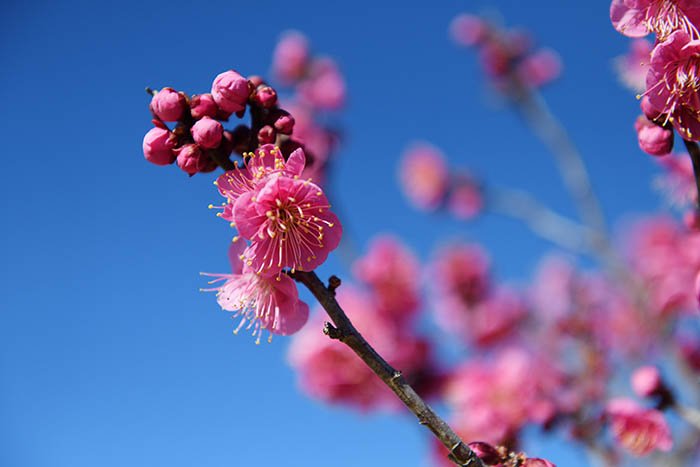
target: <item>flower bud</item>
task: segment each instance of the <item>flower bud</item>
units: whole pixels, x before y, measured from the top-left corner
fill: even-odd
[[[476,441],[478,442],[472,442],[468,444],[469,448],[480,458],[485,465],[496,465],[501,461],[501,457],[499,453],[495,447],[485,442]]]
[[[655,108],[651,104],[650,100],[648,96],[643,96],[640,103],[640,107],[643,113],[649,121],[654,121],[660,117],[660,112]]]
[[[194,140],[201,148],[212,149],[218,147],[221,141],[223,133],[223,127],[221,123],[209,117],[203,117],[194,124],[191,129],[191,133]]]
[[[217,165],[209,158],[203,154],[199,146],[195,144],[188,144],[178,150],[177,161],[177,165],[184,171],[190,175],[193,175],[199,172],[208,172],[213,170]]]
[[[215,118],[219,111],[218,107],[211,94],[207,93],[207,94],[196,95],[191,98],[190,102],[191,114],[193,118],[198,119],[206,116],[207,117]]]
[[[632,388],[637,395],[641,397],[649,397],[659,393],[663,386],[662,380],[658,369],[653,366],[645,366],[637,369],[632,375],[631,380]]]
[[[182,116],[186,105],[186,101],[184,95],[169,87],[167,87],[162,89],[153,96],[150,106],[152,111],[163,121],[172,122],[178,121]]]
[[[265,84],[264,80],[261,76],[257,75],[252,75],[248,77],[248,80],[253,88],[256,89],[260,86]]]
[[[292,134],[295,122],[294,118],[288,113],[284,113],[277,118],[274,123],[274,127],[279,133],[283,134],[288,135]]]
[[[635,123],[635,128],[637,132],[639,147],[648,154],[655,156],[663,156],[668,154],[672,151],[673,147],[674,134],[672,129],[668,129],[658,125],[650,121],[644,116],[640,116]]]
[[[301,33],[294,31],[289,31],[282,36],[275,49],[273,56],[273,72],[277,78],[287,83],[291,83],[303,77],[308,66],[309,58],[309,49],[308,40]]]
[[[266,125],[259,130],[258,135],[258,140],[260,145],[267,144],[274,144],[276,137],[276,132],[274,128],[270,125]]]
[[[460,14],[452,20],[449,29],[452,40],[459,45],[466,46],[473,46],[478,44],[484,40],[488,33],[488,28],[485,22],[476,16],[467,14]]]
[[[265,108],[270,108],[274,106],[277,102],[277,93],[272,87],[268,86],[259,86],[255,92],[254,99],[260,105]]]
[[[244,110],[251,91],[249,81],[233,70],[229,70],[218,75],[213,82],[211,94],[217,105],[224,111],[229,113],[238,112]]]
[[[143,142],[143,150],[145,158],[150,162],[157,165],[167,165],[173,163],[176,157],[173,150],[175,147],[175,141],[171,134],[168,130],[161,128],[153,128],[146,133]]]

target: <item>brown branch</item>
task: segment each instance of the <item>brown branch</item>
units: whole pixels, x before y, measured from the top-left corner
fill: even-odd
[[[696,187],[696,209],[700,210],[700,148],[697,142],[693,141],[688,141],[683,139],[686,149],[687,149],[691,159],[693,168]]]
[[[399,398],[418,419],[420,424],[428,427],[436,437],[450,452],[450,457],[457,465],[469,467],[483,467],[481,460],[458,436],[445,421],[434,412],[407,382],[400,372],[395,369],[378,354],[356,329],[336,300],[332,287],[340,284],[337,278],[331,280],[331,289],[325,286],[314,272],[296,271],[290,274],[292,278],[306,286],[326,311],[333,322],[334,326],[327,322],[324,332],[330,337],[338,340],[352,349],[367,365]]]

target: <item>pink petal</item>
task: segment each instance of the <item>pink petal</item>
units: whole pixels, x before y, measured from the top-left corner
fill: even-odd
[[[241,236],[249,240],[253,239],[264,222],[266,218],[264,214],[260,215],[256,209],[257,203],[252,201],[255,194],[254,192],[247,192],[238,197],[233,208],[233,214],[235,225]]]
[[[292,152],[287,161],[285,171],[288,174],[292,176],[301,176],[306,164],[306,160],[304,150],[299,148]]]

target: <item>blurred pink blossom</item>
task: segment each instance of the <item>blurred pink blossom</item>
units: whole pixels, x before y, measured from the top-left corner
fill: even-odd
[[[449,175],[443,154],[435,147],[426,143],[418,143],[408,148],[402,157],[399,175],[402,189],[405,195],[416,207],[426,210],[434,210],[442,203],[447,192],[449,183]]]
[[[615,58],[614,65],[620,80],[626,87],[636,93],[643,93],[646,87],[646,78],[649,68],[651,57],[651,52],[654,44],[644,39],[631,40],[629,52],[624,55]]]
[[[272,68],[276,78],[283,82],[288,84],[300,79],[305,75],[309,60],[309,47],[307,38],[301,33],[297,31],[288,31],[282,35],[274,50]]]
[[[669,426],[659,410],[642,408],[634,400],[623,398],[610,400],[606,407],[606,412],[609,418],[611,430],[618,444],[636,456],[645,456],[655,450],[669,451],[672,447],[673,443]]]

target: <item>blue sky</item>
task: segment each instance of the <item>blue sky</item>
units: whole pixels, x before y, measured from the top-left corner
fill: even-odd
[[[408,415],[363,415],[311,401],[295,390],[295,377],[285,363],[286,339],[256,347],[248,336],[233,336],[231,319],[216,306],[213,296],[201,295],[199,271],[226,272],[226,250],[232,231],[205,207],[218,199],[210,176],[187,177],[174,167],[162,168],[147,164],[140,153],[143,134],[150,128],[145,87],[171,86],[189,93],[206,92],[217,73],[233,67],[245,74],[266,74],[278,33],[293,27],[307,33],[316,51],[334,56],[344,71],[349,89],[349,107],[340,118],[348,137],[340,155],[333,192],[356,242],[362,245],[377,232],[398,231],[424,260],[443,239],[459,237],[482,241],[492,254],[499,277],[523,283],[547,246],[516,223],[489,215],[467,226],[412,211],[397,189],[395,171],[400,153],[410,142],[425,139],[444,149],[452,162],[502,184],[531,190],[561,211],[572,213],[571,204],[544,149],[513,115],[495,108],[480,77],[473,54],[451,45],[446,31],[451,17],[462,11],[491,11],[497,6],[507,23],[530,29],[538,43],[557,49],[564,61],[564,77],[544,93],[583,151],[609,218],[654,210],[661,205],[649,186],[655,164],[637,149],[632,124],[638,110],[634,97],[619,86],[610,66],[612,58],[626,50],[627,41],[610,27],[607,2],[515,1],[376,2],[359,0],[350,5],[315,2],[6,2],[0,22],[3,181],[0,187],[3,218],[0,347],[0,465],[23,467],[285,465],[290,466],[427,465],[427,435]],[[577,465],[572,453],[532,436],[532,449],[564,465]],[[330,259],[320,273],[348,274],[336,257]]]

